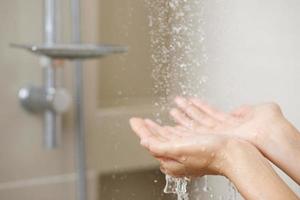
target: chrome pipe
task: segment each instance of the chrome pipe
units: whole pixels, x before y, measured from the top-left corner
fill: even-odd
[[[47,149],[52,149],[58,146],[59,135],[61,134],[61,124],[60,120],[61,117],[52,111],[48,109],[44,111],[44,144]],[[45,14],[44,23],[44,42],[48,45],[52,45],[56,43],[57,33],[57,21],[56,15],[57,17],[56,8],[56,0],[44,0],[44,10]],[[47,91],[52,89],[56,87],[55,82],[56,77],[55,76],[55,70],[53,64],[53,60],[47,57],[43,58],[43,67],[44,79],[43,77],[44,83],[44,90]]]
[[[56,42],[57,32],[57,28],[56,23],[57,25],[57,20],[56,15],[57,17],[56,8],[56,0],[44,0],[44,10],[45,14],[44,23],[44,40],[46,44],[51,45],[55,43]]]
[[[75,133],[76,145],[75,149],[77,174],[77,200],[87,200],[87,188],[86,165],[86,160],[85,137],[85,122],[84,118],[85,114],[84,109],[84,91],[83,70],[83,66],[81,61],[77,60],[78,61],[74,61],[75,69],[75,110],[76,108],[75,115]],[[76,44],[81,44],[81,10],[80,0],[72,0],[71,4],[72,26],[72,42]]]

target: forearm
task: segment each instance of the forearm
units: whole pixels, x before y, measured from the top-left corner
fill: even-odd
[[[266,157],[285,172],[300,185],[300,133],[291,125],[289,124],[282,127],[280,131],[276,130],[272,133],[268,133],[264,136],[260,140],[256,142],[257,146]]]
[[[284,199],[295,200],[299,200],[295,194],[291,190],[281,179],[275,172],[271,166],[265,158],[261,154],[256,148],[248,143],[239,141],[235,141],[230,143],[226,149],[225,154],[226,159],[224,169],[224,175],[230,179],[235,185],[244,198],[248,200],[280,200]]]

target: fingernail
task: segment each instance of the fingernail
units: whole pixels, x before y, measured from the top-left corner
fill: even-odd
[[[140,120],[140,118],[132,117],[134,118],[130,118],[129,122],[132,124],[133,123],[139,120]]]

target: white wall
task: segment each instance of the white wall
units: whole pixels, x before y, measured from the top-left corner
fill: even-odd
[[[300,1],[293,0],[204,0],[204,12],[206,39],[204,42],[207,50],[208,60],[205,66],[201,70],[200,74],[208,76],[208,81],[204,87],[206,88],[206,97],[214,103],[222,108],[229,109],[240,104],[261,102],[268,101],[276,101],[281,105],[286,115],[296,126],[300,127],[300,96],[297,89],[300,84],[300,40]],[[299,187],[295,184],[288,180],[291,187],[299,192]],[[226,183],[222,183],[224,187],[220,186],[218,190],[223,190]]]

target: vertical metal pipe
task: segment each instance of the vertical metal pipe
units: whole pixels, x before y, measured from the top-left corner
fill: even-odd
[[[86,200],[87,198],[86,168],[85,147],[85,126],[84,115],[85,117],[84,108],[84,90],[83,73],[83,69],[82,64],[79,60],[74,62],[75,68],[75,106],[76,110],[75,115],[76,147],[76,160],[78,180],[77,185],[77,194],[78,200]],[[72,12],[72,39],[73,43],[81,44],[81,23],[80,0],[72,0],[71,6]]]
[[[44,144],[46,148],[51,149],[55,148],[57,146],[58,136],[61,130],[60,123],[60,116],[56,115],[53,111],[47,110],[44,114]],[[48,45],[53,45],[56,41],[57,34],[56,17],[56,0],[44,0],[44,10],[45,14],[44,23],[44,42]],[[43,66],[44,76],[44,83],[45,91],[55,87],[55,70],[53,66],[53,61],[48,58],[44,58]]]

